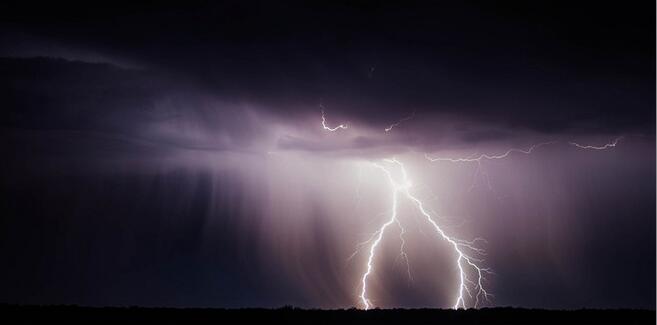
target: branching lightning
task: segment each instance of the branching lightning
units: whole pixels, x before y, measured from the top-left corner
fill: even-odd
[[[402,175],[401,182],[397,182],[389,169],[383,165],[375,163],[374,166],[384,172],[392,189],[392,212],[390,217],[369,240],[374,239],[370,247],[366,266],[366,270],[361,279],[361,287],[360,300],[366,310],[373,306],[367,292],[367,279],[373,271],[373,265],[377,248],[382,241],[387,228],[394,223],[397,223],[402,231],[400,237],[402,241],[401,254],[408,264],[408,257],[403,250],[404,245],[403,236],[404,230],[398,218],[398,201],[400,196],[405,198],[412,202],[433,228],[441,239],[445,240],[453,249],[457,257],[455,262],[459,271],[459,279],[458,294],[453,305],[453,309],[467,308],[465,294],[474,300],[473,307],[478,307],[481,302],[492,296],[484,287],[485,275],[493,272],[489,269],[479,266],[483,259],[474,257],[468,254],[485,255],[485,250],[475,246],[476,242],[483,240],[479,238],[472,241],[465,241],[448,236],[438,224],[424,206],[421,200],[411,194],[410,190],[412,186],[404,166],[399,160],[392,158],[383,161],[388,164],[392,164],[398,167]],[[473,279],[469,273],[475,274]],[[466,253],[467,249],[473,253]],[[410,277],[410,267],[408,271]]]
[[[405,243],[403,237],[405,231],[398,216],[398,202],[401,197],[411,201],[435,231],[437,235],[451,246],[456,256],[455,263],[459,270],[458,291],[452,307],[456,309],[469,307],[465,297],[469,297],[471,307],[476,308],[493,296],[485,287],[486,275],[494,273],[490,268],[479,266],[484,261],[481,257],[486,255],[486,251],[476,245],[480,242],[487,243],[483,238],[476,238],[471,241],[462,240],[449,236],[439,225],[420,199],[413,195],[410,190],[412,186],[404,166],[398,159],[384,159],[385,164],[397,166],[401,174],[401,181],[395,180],[390,169],[384,165],[375,163],[373,165],[384,172],[391,187],[392,193],[392,212],[389,219],[366,241],[357,245],[361,247],[371,243],[366,265],[366,271],[362,274],[361,283],[360,301],[366,310],[371,308],[373,304],[368,295],[367,286],[368,278],[374,270],[374,262],[378,247],[384,238],[387,228],[395,222],[400,228],[401,252],[400,257],[404,259],[407,265],[408,274],[410,279],[410,266],[407,255],[404,250]],[[469,163],[476,163],[475,179],[479,173],[484,176],[489,187],[491,186],[487,174],[482,171],[482,162],[486,160],[495,160],[508,158],[513,153],[529,155],[541,147],[558,143],[557,141],[549,141],[532,145],[526,149],[512,148],[498,154],[481,154],[463,158],[453,158],[431,157],[425,153],[425,158],[432,162]],[[619,137],[602,146],[584,145],[573,142],[567,143],[580,149],[595,150],[604,150],[615,147],[623,137]],[[350,258],[356,255],[359,250],[355,251]],[[392,124],[390,129],[396,125]]]
[[[476,163],[477,166],[473,176],[473,182],[470,188],[471,191],[476,184],[477,176],[481,175],[485,181],[489,190],[492,190],[492,186],[488,175],[482,167],[482,161],[487,160],[493,160],[504,159],[508,157],[513,153],[517,153],[529,155],[539,148],[548,145],[556,144],[556,141],[549,141],[532,145],[526,149],[511,148],[500,154],[495,155],[487,154],[476,155],[465,158],[453,158],[431,157],[427,154],[424,155],[426,159],[432,162],[468,163]]]
[[[526,150],[514,148],[509,149],[503,153],[496,155],[482,154],[478,156],[474,157],[462,158],[433,158],[426,154],[425,153],[425,158],[432,162],[443,161],[455,163],[466,162],[474,162],[481,163],[482,160],[488,160],[503,159],[507,157],[512,153],[531,154],[535,150],[540,147],[557,143],[556,141],[550,141],[537,144],[531,146]]]
[[[405,250],[406,242],[404,236],[406,231],[399,217],[399,200],[403,198],[409,201],[417,209],[434,231],[436,235],[450,246],[455,256],[454,264],[458,267],[458,289],[452,308],[457,309],[477,308],[493,296],[486,288],[486,275],[494,274],[490,268],[481,266],[486,252],[477,243],[486,243],[485,239],[478,237],[470,241],[459,239],[448,235],[438,223],[432,214],[422,201],[411,193],[412,184],[410,180],[404,164],[395,158],[383,159],[383,163],[371,163],[374,167],[382,171],[386,177],[391,189],[392,199],[392,207],[389,218],[367,240],[356,245],[356,249],[347,260],[350,260],[357,255],[362,247],[369,246],[365,270],[360,279],[361,283],[359,297],[362,305],[366,311],[374,306],[368,294],[368,280],[374,271],[374,267],[377,251],[389,227],[395,223],[399,229],[400,250],[398,257],[405,263],[409,281],[412,279],[409,257]],[[498,160],[507,158],[513,153],[529,155],[539,148],[558,143],[557,141],[549,141],[532,145],[526,149],[514,148],[509,149],[499,154],[476,154],[468,157],[460,158],[431,157],[428,153],[423,156],[431,162],[466,163],[476,163],[477,168],[474,175],[475,180],[481,174],[491,189],[490,179],[482,167],[482,161]],[[580,144],[572,141],[567,144],[585,150],[604,150],[616,147],[623,135],[604,145],[600,146]],[[332,132],[348,128],[344,123],[332,128],[327,125],[324,110],[322,105],[322,129]],[[401,119],[384,129],[386,133],[416,115],[414,111],[413,114]],[[396,167],[401,175],[401,179],[395,179],[391,170],[391,166]],[[358,197],[360,190],[356,189]]]

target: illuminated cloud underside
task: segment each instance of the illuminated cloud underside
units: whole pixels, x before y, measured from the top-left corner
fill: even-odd
[[[368,278],[374,272],[377,249],[383,240],[386,232],[391,225],[395,224],[399,227],[400,249],[400,255],[406,265],[409,278],[411,278],[410,266],[407,252],[404,250],[405,242],[403,235],[406,231],[399,218],[398,205],[400,195],[410,201],[425,218],[437,235],[451,246],[456,257],[454,263],[458,269],[458,289],[452,308],[457,309],[462,308],[466,309],[470,307],[477,308],[484,302],[489,302],[493,294],[486,290],[486,279],[485,275],[494,273],[490,268],[480,266],[484,261],[481,257],[486,256],[486,251],[477,246],[477,242],[486,242],[486,240],[478,237],[471,241],[463,240],[447,235],[427,210],[421,200],[411,193],[412,183],[409,178],[404,164],[395,158],[388,158],[379,163],[371,163],[374,167],[381,170],[385,175],[390,186],[392,194],[390,218],[366,241],[358,244],[358,248],[370,243],[365,269],[361,277],[360,304],[366,311],[374,306],[368,292]],[[482,160],[495,160],[508,158],[512,153],[530,154],[541,147],[558,143],[557,141],[549,141],[532,145],[526,149],[511,148],[500,154],[483,154],[465,158],[448,158],[432,157],[425,153],[425,158],[431,162],[470,163],[477,163],[477,168],[474,176],[481,174]],[[567,143],[580,149],[603,150],[615,147],[623,137],[619,137],[602,146],[584,145],[573,142]],[[322,108],[322,125],[325,130],[332,132],[347,126],[341,125],[332,129],[326,125],[325,113]],[[400,123],[413,117],[414,113],[383,130],[388,132]],[[400,171],[401,178],[397,181],[393,175],[390,167],[396,168]],[[486,178],[488,187],[492,188],[487,175],[483,174]],[[466,304],[466,295],[471,300],[471,304]],[[358,253],[358,249],[348,258],[352,258]]]

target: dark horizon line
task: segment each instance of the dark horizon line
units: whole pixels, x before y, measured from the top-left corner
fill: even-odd
[[[74,304],[20,304],[0,302],[0,309],[9,307],[20,308],[69,308],[92,309],[132,309],[155,310],[199,310],[234,311],[260,311],[264,310],[269,311],[292,310],[305,311],[409,311],[438,311],[455,312],[474,311],[497,310],[538,311],[572,312],[583,311],[648,311],[657,312],[657,309],[624,307],[614,308],[595,308],[587,307],[567,309],[558,309],[531,307],[509,306],[489,306],[477,308],[460,309],[432,307],[399,307],[387,308],[375,307],[368,310],[356,307],[344,308],[323,308],[301,307],[290,305],[284,305],[277,307],[191,307],[151,306],[129,305],[115,305],[97,306]]]

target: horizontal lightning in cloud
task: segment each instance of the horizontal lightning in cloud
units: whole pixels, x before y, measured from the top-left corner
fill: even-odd
[[[425,158],[432,162],[468,163],[476,163],[477,167],[474,173],[474,178],[469,190],[472,190],[477,182],[477,177],[481,177],[489,189],[492,190],[492,186],[490,181],[490,177],[481,164],[485,160],[496,160],[508,158],[511,154],[516,153],[528,155],[533,153],[537,149],[544,146],[556,144],[559,142],[555,141],[549,141],[532,145],[526,149],[511,148],[500,154],[487,154],[475,155],[470,157],[458,158],[432,157],[425,153]],[[584,145],[574,142],[569,142],[567,143],[580,149],[591,150],[605,150],[615,147],[624,136],[621,136],[602,146]]]
[[[331,127],[326,124],[326,120],[325,113],[323,107],[321,109],[321,113],[322,125],[323,129],[332,132],[334,132],[340,129],[346,129],[348,128],[346,124],[341,124],[335,127]]]
[[[426,154],[425,153],[425,158],[432,162],[443,161],[455,163],[466,162],[475,162],[479,163],[483,160],[487,160],[502,159],[507,158],[510,154],[514,153],[531,154],[535,150],[540,147],[557,143],[556,141],[550,141],[537,144],[531,146],[527,149],[519,149],[515,148],[509,149],[503,153],[496,155],[482,154],[478,156],[474,157],[462,158],[433,158]]]
[[[532,145],[526,149],[511,148],[500,154],[495,155],[489,154],[483,154],[465,158],[453,158],[431,157],[427,154],[424,155],[426,159],[432,162],[468,163],[476,163],[477,167],[474,173],[472,186],[470,186],[470,190],[472,190],[477,182],[477,178],[480,174],[490,191],[492,188],[489,175],[482,166],[482,160],[493,160],[504,159],[508,157],[513,153],[518,153],[528,155],[532,153],[537,149],[543,146],[550,145],[557,143],[556,141],[549,141]]]
[[[569,144],[581,149],[600,150],[604,150],[615,147],[623,137],[624,136],[620,136],[620,137],[614,139],[613,141],[602,146],[584,145],[574,142],[569,142]]]
[[[415,111],[412,111],[414,112],[410,115],[401,119],[385,128],[385,132],[389,132],[394,128],[398,126],[402,123],[411,119],[414,118],[415,114]]]

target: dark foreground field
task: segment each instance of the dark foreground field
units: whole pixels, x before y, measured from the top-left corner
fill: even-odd
[[[392,309],[363,311],[354,309],[346,310],[310,310],[291,308],[269,309],[204,309],[150,308],[128,307],[124,308],[110,307],[101,308],[70,306],[28,306],[0,305],[0,323],[5,324],[27,323],[102,324],[124,324],[128,323],[149,324],[196,324],[273,323],[296,324],[471,324],[649,324],[655,324],[655,311],[647,310],[585,310],[563,311],[509,308],[490,308],[475,310],[403,309]]]

